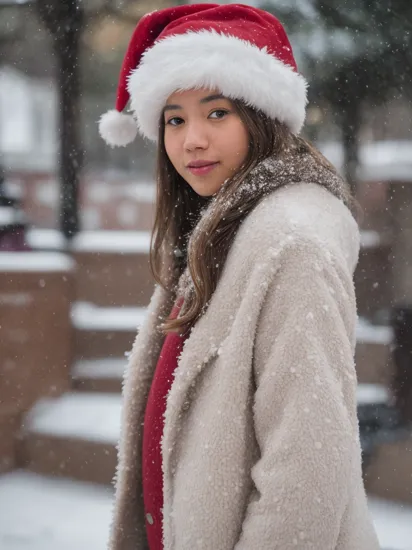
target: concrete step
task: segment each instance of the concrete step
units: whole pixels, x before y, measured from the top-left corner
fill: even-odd
[[[358,403],[381,403],[388,399],[389,376],[391,375],[390,362],[390,347],[389,343],[392,337],[392,331],[387,327],[374,327],[364,324],[358,327],[357,361],[358,379]],[[73,387],[78,391],[121,392],[124,371],[127,365],[127,356],[118,357],[79,360],[74,366],[72,372]]]
[[[126,231],[88,231],[79,233],[72,244],[73,248],[73,255],[77,263],[76,276],[76,301],[88,301],[100,306],[108,307],[123,306],[147,306],[153,292],[154,284],[149,265],[150,232]]]
[[[72,306],[71,315],[75,338],[75,359],[90,361],[94,359],[116,361],[118,357],[123,357],[125,353],[130,350],[137,333],[138,327],[143,323],[146,313],[146,308],[102,308],[90,303],[77,302]],[[370,324],[367,319],[360,317],[357,326],[357,344],[355,352],[356,369],[359,383],[380,384],[389,386],[393,373],[392,355],[391,346],[393,339],[393,332],[390,326],[378,326]],[[114,366],[111,372],[117,372],[118,367]],[[96,371],[96,367],[86,367],[90,370]],[[115,378],[112,376],[102,376],[98,378]],[[80,377],[75,373],[75,379]],[[106,382],[101,382],[102,387]],[[108,383],[111,388],[112,383]]]
[[[393,374],[392,352],[391,347],[393,340],[393,332],[391,327],[387,326],[376,326],[371,324],[364,318],[360,317],[358,321],[356,334],[357,342],[355,354],[356,370],[359,383],[380,384],[388,387]]]
[[[0,475],[16,467],[16,442],[20,427],[21,413],[0,412]]]
[[[103,307],[128,306],[146,306],[149,302],[154,284],[149,265],[150,231],[140,231],[104,230],[102,231],[82,231],[71,241],[70,248],[77,265],[76,272],[75,292],[77,301],[89,301]],[[372,317],[376,312],[390,306],[392,296],[391,263],[391,243],[388,237],[371,230],[362,230],[359,261],[354,275],[357,294],[359,315]],[[29,243],[35,248],[63,249],[66,244],[58,232],[51,230],[31,229],[28,234]]]
[[[116,448],[120,430],[121,396],[117,394],[97,393],[68,393],[56,399],[45,399],[38,402],[26,417],[23,426],[22,440],[19,452],[19,465],[33,471],[42,474],[67,477],[79,480],[106,484],[110,483],[114,475],[117,457]]]
[[[146,306],[149,302],[153,289],[153,280],[149,266],[150,232],[146,231],[110,230],[95,230],[91,231],[82,231],[74,237],[70,243],[69,248],[76,263],[75,294],[77,301],[90,301],[101,306]],[[36,250],[67,250],[67,245],[59,231],[47,229],[30,229],[27,233],[28,242]]]
[[[76,302],[72,307],[71,313],[72,323],[74,327],[75,349],[74,354],[76,359],[88,359],[118,357],[123,356],[125,352],[130,351],[138,330],[145,318],[147,308],[133,307],[105,308],[89,303]]]
[[[75,392],[67,393],[55,399],[50,398],[39,401],[32,409],[23,421],[22,441],[18,453],[18,464],[36,472],[49,475],[64,476],[80,480],[101,483],[110,483],[114,474],[116,462],[116,446],[120,432],[121,397],[119,393],[105,393],[93,392]],[[382,403],[387,400],[386,390],[378,385],[359,385],[358,390],[358,404]],[[117,362],[94,364],[89,362],[77,364],[77,373],[99,378],[103,369],[114,369]]]
[[[98,392],[109,393],[114,392],[121,393],[122,381],[125,368],[127,364],[127,357],[119,357],[119,358],[83,360],[76,363],[72,371],[73,384],[73,388],[78,391],[87,392]]]
[[[407,429],[405,428],[384,435],[381,442],[377,444],[372,454],[365,472],[365,486],[368,493],[387,499],[412,505],[412,428]]]
[[[371,438],[372,445],[368,447],[364,463],[364,474],[365,486],[368,493],[392,501],[396,501],[412,505],[412,428],[400,427],[397,422],[398,415],[396,410],[393,406],[391,395],[387,388],[378,384],[359,384],[358,389],[358,405],[363,407],[363,413],[360,417],[361,428],[365,428],[365,419],[369,416],[373,424],[384,421],[378,431],[374,427],[372,433],[361,433],[361,437]],[[384,412],[380,406],[386,406],[385,418],[382,416]]]
[[[357,298],[357,304],[359,315],[369,317],[373,317],[376,313],[389,307],[392,302],[392,287],[391,262],[392,246],[390,240],[375,231],[361,231],[361,246],[358,263],[354,275],[354,279]]]

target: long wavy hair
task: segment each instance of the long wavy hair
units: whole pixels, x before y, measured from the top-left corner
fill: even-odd
[[[159,123],[157,159],[157,192],[154,224],[151,238],[150,267],[155,281],[171,292],[175,292],[177,280],[187,265],[193,282],[194,290],[185,302],[178,319],[167,319],[162,326],[163,333],[172,332],[183,333],[191,329],[205,310],[212,295],[215,290],[229,250],[240,224],[262,199],[264,194],[263,190],[243,199],[241,205],[233,200],[230,210],[223,216],[219,208],[215,209],[213,216],[208,220],[207,227],[188,250],[188,240],[202,212],[212,199],[199,196],[177,172],[169,159],[165,149],[164,136],[165,124],[162,116]],[[247,157],[238,172],[220,189],[229,199],[259,162],[274,155],[281,159],[284,152],[292,146],[300,153],[309,153],[324,167],[336,174],[336,169],[313,145],[301,137],[291,133],[285,125],[248,106],[239,100],[233,100],[234,107],[248,130],[249,136],[249,147]],[[343,200],[354,213],[359,206],[348,185],[345,185]]]

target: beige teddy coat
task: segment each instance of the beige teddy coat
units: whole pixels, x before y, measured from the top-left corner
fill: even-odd
[[[164,475],[164,550],[377,550],[379,546],[369,514],[361,471],[361,456],[356,407],[356,377],[354,362],[356,311],[353,276],[359,253],[359,229],[348,208],[328,190],[312,182],[285,186],[268,195],[245,219],[231,248],[223,272],[208,309],[195,326],[185,344],[168,398],[162,447]],[[142,550],[147,547],[141,480],[142,423],[148,392],[163,340],[157,326],[169,313],[175,298],[158,286],[150,302],[147,318],[132,348],[124,389],[124,401],[115,504],[110,546],[111,550]]]

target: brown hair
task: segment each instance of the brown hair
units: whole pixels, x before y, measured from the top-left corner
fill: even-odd
[[[229,211],[222,217],[221,209],[216,208],[207,225],[187,251],[189,237],[203,210],[212,199],[199,196],[175,170],[166,153],[164,141],[164,121],[162,116],[159,125],[157,164],[157,195],[154,226],[152,234],[150,256],[150,265],[155,281],[170,291],[174,291],[177,280],[187,264],[194,286],[194,291],[186,301],[179,317],[174,320],[167,320],[162,326],[164,333],[174,331],[183,332],[192,328],[204,311],[216,287],[229,250],[241,222],[263,198],[264,190],[242,199],[241,205],[233,200]],[[291,145],[300,153],[309,153],[324,167],[336,173],[335,169],[329,162],[314,146],[304,139],[291,133],[285,125],[246,105],[241,100],[232,100],[239,115],[249,132],[249,150],[246,158],[240,169],[221,189],[218,193],[225,193],[223,199],[230,198],[258,163],[272,155],[280,157]],[[358,205],[347,184],[343,201],[354,211]]]

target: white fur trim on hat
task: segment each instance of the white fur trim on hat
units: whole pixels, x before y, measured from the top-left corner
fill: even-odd
[[[138,126],[142,134],[152,140],[157,142],[159,118],[168,97],[176,91],[199,88],[219,89],[222,94],[231,99],[242,99],[249,105],[261,110],[269,116],[285,123],[293,133],[299,133],[304,123],[307,100],[307,83],[303,76],[268,52],[266,47],[261,49],[249,42],[230,35],[221,34],[215,31],[203,30],[198,32],[191,31],[181,35],[174,35],[161,40],[145,52],[139,65],[130,75],[128,81],[128,89]]]
[[[106,142],[109,145],[113,147],[118,146],[126,146],[134,140],[138,132],[138,128],[135,118],[131,115],[125,114],[113,109],[103,114],[100,119],[99,124],[99,132],[101,136]]]

